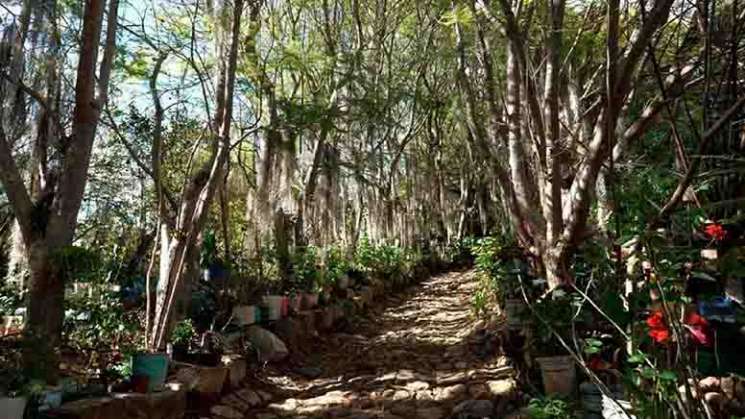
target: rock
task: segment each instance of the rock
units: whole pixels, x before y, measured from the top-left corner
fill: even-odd
[[[741,416],[745,415],[745,404],[741,402],[738,400],[730,400],[727,404],[726,408],[729,413],[736,416]]]
[[[305,400],[303,404],[307,406],[319,406],[342,405],[348,405],[349,401],[344,392],[340,391],[332,391],[327,393],[320,396]]]
[[[455,384],[462,383],[468,380],[468,375],[464,372],[459,372],[457,373],[453,373],[438,375],[437,380],[437,385],[450,385]]]
[[[163,392],[143,394],[137,393],[115,393],[108,397],[85,399],[63,404],[61,407],[50,412],[51,417],[62,419],[125,419],[136,418],[159,419],[180,419],[184,417],[186,408],[186,393],[182,391],[163,391]]]
[[[196,370],[198,377],[196,385],[192,390],[203,394],[216,394],[221,392],[228,376],[229,369],[225,367],[192,367]]]
[[[199,374],[196,368],[189,367],[185,368],[182,368],[178,370],[175,376],[175,381],[182,384],[186,390],[191,391],[195,388],[199,381]]]
[[[269,393],[265,391],[261,390],[255,391],[262,400],[262,402],[266,403],[272,400],[273,398],[273,396]]]
[[[290,348],[299,348],[302,340],[303,340],[302,331],[304,330],[301,322],[291,317],[285,317],[275,322],[273,329],[276,335]]]
[[[251,408],[251,405],[236,394],[231,394],[222,398],[220,401],[221,404],[229,406],[241,412],[245,412]]]
[[[433,391],[435,400],[440,401],[453,400],[457,399],[466,394],[468,390],[465,384],[460,383],[450,386],[437,388]]]
[[[400,370],[396,375],[396,382],[400,383],[404,383],[415,380],[417,378],[412,370]]]
[[[477,383],[469,385],[468,389],[468,393],[472,399],[479,399],[477,400],[486,399],[490,399],[491,394],[489,389],[486,384],[482,383]]]
[[[209,410],[212,415],[227,419],[243,419],[244,415],[240,412],[229,406],[223,405],[215,405]]]
[[[84,399],[71,402],[65,403],[60,407],[52,412],[55,417],[66,419],[90,419],[109,418],[114,419],[118,418],[123,419],[127,417],[123,415],[124,407],[124,400],[107,397]]]
[[[720,380],[720,387],[724,395],[729,399],[735,399],[735,380],[731,377],[722,377]]]
[[[422,419],[440,419],[444,417],[445,413],[442,408],[436,407],[430,407],[428,408],[423,408],[417,409],[416,413],[416,417]]]
[[[451,417],[455,419],[478,419],[487,418],[491,416],[494,409],[492,402],[487,400],[467,400],[459,404],[453,409]]]
[[[741,402],[745,403],[745,381],[741,379],[737,379],[735,383],[735,387],[734,391],[735,393],[735,397]]]
[[[274,362],[282,360],[290,354],[287,347],[282,340],[272,333],[258,326],[253,325],[249,327],[247,334],[247,338],[258,352],[260,360],[263,362]]]
[[[268,405],[268,409],[275,411],[292,412],[298,408],[299,404],[298,400],[294,399],[287,399],[280,403],[275,403]]]
[[[247,374],[247,362],[241,355],[222,355],[222,364],[229,369],[228,376],[231,387],[238,388],[240,384],[245,378]]]
[[[256,407],[262,404],[262,400],[260,396],[255,392],[249,389],[243,389],[235,393],[236,395],[246,402],[252,407]]]
[[[406,388],[407,390],[416,392],[417,391],[425,390],[429,389],[430,386],[428,382],[422,381],[414,381],[406,384]]]
[[[701,391],[705,393],[715,391],[720,389],[720,378],[711,376],[713,377],[707,377],[699,381],[699,387]]]
[[[404,390],[396,390],[392,396],[392,400],[396,401],[400,401],[408,399],[412,396],[411,395],[408,391]]]
[[[709,405],[718,409],[724,406],[726,400],[723,394],[715,392],[709,392],[704,394],[704,399]]]
[[[498,380],[487,381],[486,384],[490,392],[493,397],[508,397],[512,396],[515,391],[517,387],[516,382],[512,379],[504,379]]]
[[[468,364],[466,362],[462,362],[456,362],[455,364],[455,368],[458,369],[464,369],[468,368]]]
[[[294,371],[300,375],[305,377],[308,378],[315,378],[319,377],[322,373],[322,369],[319,367],[299,367],[301,368],[296,368]]]

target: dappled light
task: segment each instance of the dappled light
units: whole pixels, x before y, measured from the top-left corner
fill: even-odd
[[[737,0],[547,0],[0,0],[0,419],[564,419],[730,419],[745,416],[745,33],[745,2]]]

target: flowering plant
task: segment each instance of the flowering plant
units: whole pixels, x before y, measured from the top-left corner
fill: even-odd
[[[718,223],[713,222],[705,225],[704,231],[710,238],[716,241],[723,241],[727,234],[727,232],[722,225]]]
[[[647,318],[646,322],[649,329],[648,335],[657,343],[663,344],[668,342],[670,336],[670,332],[665,321],[664,316],[662,310],[656,310]]]

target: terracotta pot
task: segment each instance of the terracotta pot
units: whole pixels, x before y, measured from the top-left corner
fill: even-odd
[[[549,395],[569,396],[574,393],[576,385],[576,372],[574,360],[569,356],[553,356],[551,357],[544,357],[536,358],[536,362],[540,365],[545,393]]]
[[[263,298],[263,302],[267,309],[267,316],[266,320],[272,321],[273,320],[280,320],[283,316],[283,303],[284,297],[277,295],[268,295]]]
[[[304,309],[311,309],[315,308],[318,304],[318,294],[314,293],[304,293],[306,294],[302,294],[302,305]]]

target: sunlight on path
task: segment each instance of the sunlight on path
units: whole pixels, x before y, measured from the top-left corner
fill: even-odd
[[[450,416],[453,407],[465,400],[495,400],[513,393],[515,386],[507,359],[499,355],[499,344],[495,336],[474,331],[470,310],[470,297],[476,285],[472,270],[440,275],[383,302],[365,318],[354,320],[347,328],[352,333],[340,333],[323,336],[321,346],[313,348],[306,362],[321,371],[320,377],[311,380],[288,374],[278,374],[267,378],[283,396],[283,400],[251,414],[250,418],[266,419],[282,417],[307,418],[417,418],[438,419]]]

